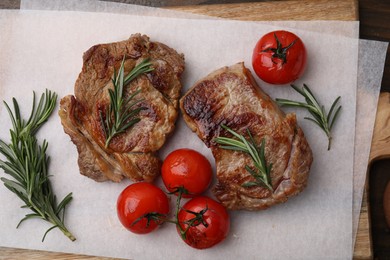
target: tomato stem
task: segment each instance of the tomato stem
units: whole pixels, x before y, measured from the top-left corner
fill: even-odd
[[[194,215],[194,217],[184,222],[183,223],[187,225],[186,229],[184,231],[181,227],[180,229],[181,229],[180,233],[183,239],[186,239],[186,233],[189,229],[189,228],[200,225],[201,224],[205,227],[207,228],[208,227],[208,223],[204,220],[203,215],[207,212],[208,208],[208,206],[205,206],[207,207],[198,212],[191,211],[189,210],[185,210],[185,211]]]
[[[165,223],[170,223],[175,224],[178,228],[181,236],[185,241],[187,231],[192,227],[202,224],[207,228],[209,224],[204,220],[203,216],[208,210],[208,206],[200,211],[196,212],[184,209],[185,211],[194,215],[194,217],[184,222],[180,223],[179,218],[179,212],[181,208],[181,200],[184,194],[189,194],[188,190],[181,186],[176,188],[171,192],[167,194],[177,194],[176,207],[175,214],[173,219],[167,218],[167,215],[156,212],[150,212],[143,215],[134,221],[131,225],[133,226],[144,218],[148,219],[146,225],[147,228],[152,220],[158,225]],[[188,226],[185,229],[179,224],[184,224]]]
[[[134,225],[145,217],[147,220],[147,227],[150,223],[150,221],[154,221],[157,223],[156,224],[160,225],[166,222],[168,223],[172,223],[178,226],[180,230],[180,233],[184,232],[183,228],[179,225],[178,214],[180,210],[180,206],[183,193],[184,194],[189,194],[188,190],[186,189],[182,186],[175,188],[172,192],[167,193],[169,194],[177,194],[176,207],[174,219],[171,219],[167,218],[167,215],[161,214],[157,212],[153,212],[147,213],[135,220],[132,224],[133,225]]]
[[[153,221],[158,225],[160,225],[168,221],[166,221],[167,219],[165,214],[163,214],[156,212],[149,212],[136,219],[131,225],[132,227],[144,218],[148,219],[147,220],[146,227],[149,227],[151,221]]]
[[[178,227],[181,236],[185,241],[186,237],[186,234],[189,229],[189,228],[202,224],[206,227],[208,226],[208,223],[204,220],[203,216],[208,209],[207,205],[203,210],[202,210],[198,212],[191,211],[189,210],[185,210],[185,211],[194,215],[194,217],[182,223],[183,224],[187,225],[188,226],[184,229],[181,224],[179,220],[179,212],[181,208],[180,206],[181,204],[181,200],[183,196],[183,194],[189,194],[188,190],[182,186],[178,186],[180,187],[175,187],[173,191],[168,194],[175,194],[177,195],[176,206],[176,210],[175,215],[173,220],[171,219],[167,219],[163,220],[164,222],[173,223]]]
[[[180,229],[180,233],[183,238],[183,229],[179,223],[178,214],[179,214],[181,198],[182,198],[182,195],[188,193],[188,191],[182,186],[181,186],[176,189],[177,194],[176,209],[175,216],[176,226]]]
[[[287,61],[287,51],[294,45],[297,40],[298,39],[296,39],[287,46],[285,47],[283,47],[275,33],[274,32],[274,36],[276,41],[277,47],[275,48],[267,48],[261,51],[262,52],[273,52],[272,57],[272,62],[276,64],[276,62],[274,62],[274,58],[277,58],[282,60],[284,62],[281,64],[285,64]]]

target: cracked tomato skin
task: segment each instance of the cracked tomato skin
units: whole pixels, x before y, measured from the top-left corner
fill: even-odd
[[[122,191],[117,200],[117,214],[120,221],[125,228],[134,233],[139,234],[146,234],[155,230],[159,225],[159,221],[150,220],[148,225],[148,219],[142,216],[149,213],[156,213],[166,215],[169,213],[169,203],[167,195],[158,187],[152,184],[144,182],[138,182],[140,183],[135,183],[128,186]]]
[[[197,249],[204,249],[209,248],[223,241],[228,235],[230,228],[230,218],[226,208],[216,201],[206,196],[199,196],[201,197],[196,197],[188,201],[181,209],[178,214],[178,220],[181,228],[177,227],[178,234],[181,235],[181,230],[187,230],[185,237],[181,236],[184,241],[190,246]],[[207,209],[203,215],[203,221],[207,223],[207,227],[203,224],[199,222],[194,226],[188,228],[188,225],[185,223],[196,216],[190,212],[200,212],[207,208]]]
[[[307,54],[306,49],[301,39],[293,33],[286,31],[274,31],[264,35],[257,43],[253,51],[252,62],[253,69],[260,79],[271,84],[287,84],[293,82],[302,76],[306,67],[307,59]],[[278,46],[277,40],[281,44]]]
[[[178,149],[170,153],[165,159],[162,166],[161,173],[162,179],[166,188],[167,188],[169,192],[174,192],[179,187],[184,187],[184,189],[188,191],[188,194],[181,194],[185,197],[191,197],[202,194],[210,185],[212,177],[212,170],[211,165],[207,158],[195,150],[182,148],[184,149]]]

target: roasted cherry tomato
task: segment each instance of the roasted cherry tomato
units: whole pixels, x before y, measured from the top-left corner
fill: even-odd
[[[212,170],[211,165],[207,158],[198,152],[190,149],[178,149],[169,154],[163,162],[161,175],[166,188],[171,192],[175,192],[178,188],[183,187],[189,194],[183,194],[184,197],[190,197],[200,194],[206,190],[210,184],[212,176]]]
[[[117,202],[117,214],[120,221],[127,229],[134,233],[141,234],[149,233],[157,228],[160,223],[162,223],[162,219],[169,213],[169,203],[167,195],[159,188],[149,183],[141,182],[132,184],[125,188],[119,196]]]
[[[305,47],[301,39],[293,33],[286,31],[273,31],[263,36],[257,43],[253,51],[252,62],[253,68],[257,75],[264,81],[273,84],[285,84],[293,82],[303,74],[306,66],[307,56]]]
[[[230,218],[228,213],[224,206],[212,199],[204,196],[196,197],[187,202],[181,209],[178,214],[178,219],[179,225],[176,227],[179,234],[186,243],[192,247],[199,249],[209,248],[219,243],[225,239],[229,232],[230,226]]]

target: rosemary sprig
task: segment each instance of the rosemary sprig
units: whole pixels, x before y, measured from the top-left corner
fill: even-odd
[[[276,99],[277,103],[281,105],[306,108],[313,117],[305,117],[305,119],[311,121],[320,127],[324,131],[328,138],[328,151],[331,147],[332,135],[331,131],[337,118],[338,118],[342,106],[337,104],[341,97],[337,97],[331,106],[331,107],[327,114],[324,106],[319,104],[319,103],[307,85],[303,84],[303,88],[301,89],[294,85],[291,85],[293,88],[295,90],[305,98],[306,103],[294,101],[286,99]]]
[[[135,105],[143,100],[133,100],[140,93],[140,89],[134,92],[129,97],[125,99],[123,95],[124,87],[140,75],[154,70],[149,59],[145,59],[135,67],[133,69],[125,78],[124,73],[124,66],[125,58],[123,58],[118,74],[114,73],[112,81],[114,89],[109,89],[110,103],[106,113],[105,121],[101,112],[100,115],[106,138],[105,147],[107,148],[113,137],[124,132],[129,128],[141,120],[137,117],[140,111],[146,108],[142,107],[134,108]]]
[[[23,208],[28,208],[33,212],[27,215],[18,223],[17,228],[24,221],[31,218],[39,218],[49,222],[54,225],[44,233],[43,242],[48,232],[58,227],[68,238],[74,241],[75,237],[71,234],[65,226],[64,221],[65,208],[72,199],[72,193],[70,193],[58,204],[50,183],[48,170],[49,158],[46,154],[48,143],[44,140],[42,146],[38,144],[35,134],[39,129],[47,120],[56,106],[57,94],[47,90],[41,97],[37,107],[35,101],[35,92],[33,96],[33,103],[30,117],[26,122],[21,116],[18,102],[13,98],[14,113],[5,101],[4,103],[9,113],[13,127],[10,131],[11,139],[11,143],[7,144],[2,140],[0,140],[0,152],[5,158],[5,160],[0,160],[0,167],[14,179],[1,178],[6,188],[17,195],[24,203]]]
[[[259,147],[256,144],[252,135],[248,129],[247,132],[250,140],[246,140],[244,136],[237,133],[231,129],[224,125],[220,125],[237,139],[225,137],[218,137],[213,140],[219,144],[221,148],[236,151],[240,151],[248,154],[252,159],[254,164],[257,171],[253,170],[246,164],[245,169],[255,178],[256,182],[247,182],[243,184],[244,187],[263,186],[273,192],[270,173],[272,168],[272,164],[267,165],[265,157],[265,139],[262,139],[261,143]]]

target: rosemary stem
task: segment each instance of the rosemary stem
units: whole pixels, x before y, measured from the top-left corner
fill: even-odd
[[[113,135],[112,135],[108,136],[108,137],[105,143],[105,148],[108,148],[110,142],[113,137]]]
[[[71,233],[65,228],[66,229],[61,229],[61,230],[65,236],[67,236],[72,242],[76,240],[76,238],[74,237],[72,233]]]
[[[328,145],[327,150],[329,151],[331,147],[332,136],[330,135],[328,135]]]
[[[50,222],[58,227],[64,235],[68,237],[72,242],[76,240],[76,239],[73,235],[65,226],[61,221],[60,219],[55,216],[54,217],[49,219]]]
[[[76,239],[73,235],[65,226],[61,220],[54,214],[46,214],[40,210],[40,209],[34,202],[31,198],[33,194],[29,194],[29,203],[31,206],[32,210],[36,212],[40,215],[42,219],[51,223],[59,228],[63,233],[65,235],[72,241],[75,241]]]
[[[47,221],[48,220],[46,216],[33,201],[29,198],[29,203],[31,206],[29,207],[33,209],[32,210],[38,213],[41,217],[43,219]]]

